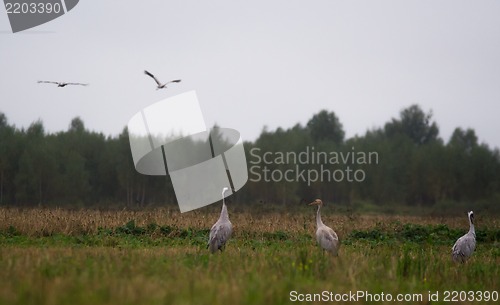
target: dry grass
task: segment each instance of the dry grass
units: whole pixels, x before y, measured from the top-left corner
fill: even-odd
[[[32,209],[0,208],[0,230],[5,230],[12,226],[21,234],[33,237],[50,235],[56,233],[67,235],[94,234],[101,228],[115,228],[123,225],[133,219],[137,226],[143,227],[152,223],[163,226],[167,225],[180,228],[209,229],[219,216],[219,211],[214,209],[190,212],[182,214],[177,211],[163,208],[141,211],[131,211],[127,210],[115,211],[87,210],[45,209],[36,208]],[[311,209],[302,212],[282,213],[274,212],[262,214],[257,214],[249,212],[230,212],[230,217],[235,229],[235,235],[239,232],[251,232],[258,233],[282,231],[292,234],[306,232],[315,232],[315,209]],[[468,222],[466,217],[447,217],[401,216],[384,215],[354,216],[332,215],[325,209],[322,214],[323,221],[330,226],[341,236],[345,236],[353,230],[365,230],[377,225],[381,227],[388,226],[395,222],[421,224],[445,224],[452,228],[462,228],[467,231]],[[497,217],[476,215],[476,228],[491,227],[496,228],[500,227],[500,222]]]

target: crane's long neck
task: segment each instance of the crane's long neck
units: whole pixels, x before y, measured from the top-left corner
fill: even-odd
[[[223,203],[221,213],[220,215],[220,219],[223,219],[228,220],[229,218],[228,214],[227,207],[225,204],[225,202],[223,198]]]
[[[318,205],[317,214],[317,227],[320,227],[324,225],[321,219],[320,211],[321,207],[321,205]]]
[[[470,226],[469,233],[472,233],[475,237],[475,231],[474,224],[470,217],[469,216],[469,220]]]

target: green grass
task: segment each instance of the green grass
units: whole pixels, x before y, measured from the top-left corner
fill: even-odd
[[[304,224],[306,219],[302,217],[283,217],[283,222],[290,221],[280,229],[268,229],[275,222],[247,218],[248,224],[242,221],[223,253],[209,255],[206,245],[209,232],[200,215],[196,220],[188,225],[178,222],[163,224],[128,219],[113,227],[54,230],[46,227],[42,230],[26,227],[19,229],[13,224],[0,227],[0,304],[207,304],[291,304],[290,292],[307,293],[320,293],[327,291],[342,293],[365,291],[372,294],[389,293],[395,296],[399,293],[423,294],[422,304],[427,304],[428,292],[440,292],[441,301],[432,304],[443,304],[443,291],[500,291],[500,232],[495,219],[477,230],[479,244],[471,259],[464,264],[456,264],[451,261],[451,247],[458,236],[466,232],[460,219],[458,227],[433,220],[416,223],[403,219],[371,222],[364,219],[337,221],[341,234],[342,243],[339,258],[331,257],[319,249],[314,240],[314,227]],[[357,302],[344,303],[395,304],[399,302],[371,302],[361,299]],[[494,304],[494,302],[463,302],[459,304]],[[334,223],[330,218],[324,217],[325,222]]]

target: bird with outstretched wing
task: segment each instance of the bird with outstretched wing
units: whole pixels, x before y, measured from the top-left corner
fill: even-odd
[[[59,87],[64,87],[68,85],[74,85],[87,86],[90,84],[80,83],[64,82],[46,81],[38,81],[38,83],[45,83],[56,84],[58,88]]]
[[[165,83],[161,83],[154,75],[146,70],[144,70],[144,73],[154,79],[154,80],[157,84],[157,88],[155,89],[162,89],[167,88],[167,85],[171,83],[178,83],[182,81],[179,79],[170,81]]]

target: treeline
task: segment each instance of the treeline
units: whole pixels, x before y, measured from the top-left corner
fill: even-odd
[[[304,127],[298,124],[286,130],[279,128],[274,131],[264,130],[258,139],[253,143],[247,143],[247,158],[250,158],[250,177],[259,175],[252,175],[252,166],[262,173],[262,167],[252,163],[252,147],[256,152],[269,151],[274,152],[272,156],[279,157],[281,152],[300,152],[306,149],[324,152],[330,152],[329,156],[354,154],[354,159],[327,161],[323,167],[319,164],[299,164],[299,168],[313,173],[312,178],[316,178],[315,172],[343,172],[344,176],[336,175],[342,181],[327,181],[327,175],[307,182],[288,182],[285,178],[277,183],[256,182],[245,187],[252,199],[259,198],[276,202],[302,201],[317,197],[324,200],[353,206],[362,203],[384,206],[405,205],[427,207],[438,205],[447,210],[452,209],[460,204],[471,207],[499,211],[500,195],[500,155],[498,149],[491,149],[485,144],[480,144],[474,130],[457,127],[447,142],[440,138],[438,125],[432,118],[432,112],[425,113],[417,104],[400,111],[400,116],[391,120],[382,127],[367,131],[365,135],[346,139],[342,124],[333,112],[322,111],[312,117]],[[276,173],[275,178],[279,178],[280,174],[294,169],[297,175],[297,164],[300,160],[294,163],[292,158],[288,164],[268,164],[268,174]],[[358,177],[360,181],[348,181],[347,172],[348,167],[351,171],[351,179],[356,170],[365,174]],[[376,153],[377,159],[368,160],[369,153]],[[264,156],[253,153],[256,160]]]
[[[33,123],[25,130],[9,125],[4,114],[0,113],[0,204],[19,206],[47,205],[70,206],[85,206],[110,205],[139,206],[149,203],[176,202],[171,183],[164,177],[153,177],[141,175],[135,171],[131,155],[128,134],[125,128],[118,137],[106,137],[101,133],[91,132],[85,129],[83,121],[79,118],[73,118],[67,131],[51,134],[45,132],[42,122],[38,121]]]
[[[367,131],[365,135],[346,139],[342,124],[335,113],[324,110],[313,116],[305,126],[298,124],[289,129],[263,130],[258,139],[244,144],[249,171],[249,181],[237,195],[235,201],[245,203],[270,203],[293,205],[319,197],[326,201],[351,206],[362,203],[380,206],[406,205],[411,206],[446,206],[450,208],[462,203],[474,204],[490,210],[498,210],[500,198],[500,152],[479,142],[474,130],[457,127],[448,142],[439,137],[439,129],[430,112],[426,113],[417,105],[412,105],[382,127]],[[100,133],[87,131],[81,118],[73,118],[67,131],[52,133],[45,132],[42,122],[36,121],[26,129],[19,129],[9,124],[4,114],[0,113],[0,204],[19,206],[45,205],[72,206],[134,206],[176,204],[174,191],[169,177],[143,176],[134,170],[126,128],[116,137],[107,137]]]

